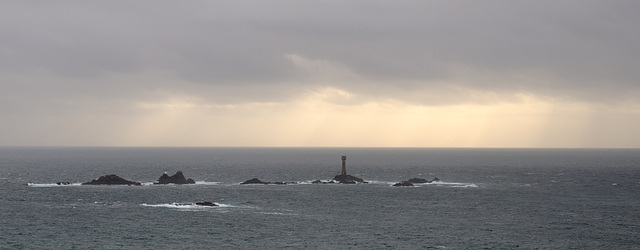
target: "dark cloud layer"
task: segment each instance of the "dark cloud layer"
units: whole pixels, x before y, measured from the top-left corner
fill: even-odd
[[[72,99],[82,96],[116,101],[139,98],[152,98],[154,91],[165,90],[200,96],[218,102],[254,102],[283,100],[317,85],[286,56],[296,55],[311,61],[328,62],[347,69],[359,78],[359,82],[339,81],[322,83],[363,95],[436,104],[403,95],[424,91],[443,91],[440,103],[453,103],[466,101],[445,96],[453,87],[495,93],[531,93],[545,97],[591,102],[610,102],[633,99],[640,88],[640,74],[636,68],[640,63],[640,52],[637,48],[640,3],[633,1],[323,1],[97,1],[11,1],[0,4],[0,73],[2,77],[2,96],[19,94],[34,103],[45,98]],[[151,72],[165,72],[175,83],[158,81],[110,82],[106,75],[136,75]]]

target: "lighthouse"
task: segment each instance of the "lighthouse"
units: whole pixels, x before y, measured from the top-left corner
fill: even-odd
[[[354,176],[348,175],[347,176],[346,167],[346,156],[343,155],[341,158],[342,160],[342,171],[340,175],[336,175],[333,180],[343,184],[350,184],[363,183],[367,183],[367,182],[360,178]]]
[[[346,175],[346,156],[343,155],[341,158],[342,160],[342,173],[340,174],[345,175]]]

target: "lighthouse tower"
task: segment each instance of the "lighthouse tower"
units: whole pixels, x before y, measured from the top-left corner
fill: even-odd
[[[345,175],[346,175],[346,156],[343,156],[341,157],[342,161],[342,173],[340,174]]]

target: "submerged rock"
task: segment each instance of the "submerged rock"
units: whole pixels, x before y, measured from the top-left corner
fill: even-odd
[[[173,203],[177,206],[207,206],[211,207],[218,206],[218,205],[212,202],[206,201],[202,202],[190,203]]]
[[[159,181],[153,184],[195,184],[195,181],[192,179],[186,179],[182,172],[183,171],[177,171],[175,175],[169,176],[165,173],[157,180]]]
[[[365,183],[369,183],[362,179],[357,177],[345,174],[340,174],[342,175],[336,175],[333,180],[334,180],[341,184],[348,184]]]
[[[266,182],[262,181],[257,178],[253,178],[244,182],[240,183],[241,185],[248,184],[269,184],[282,185],[293,184],[297,184],[293,182]]]
[[[245,181],[239,184],[242,184],[240,185],[249,184],[269,184],[268,182],[264,182],[260,180],[257,178],[252,178],[252,179]]]
[[[139,182],[135,182],[124,179],[116,175],[112,174],[113,175],[107,175],[99,177],[96,181],[95,179],[89,182],[82,183],[82,185],[141,185],[141,183]]]
[[[199,206],[218,206],[218,205],[212,202],[206,201],[204,202],[196,202],[195,204]]]
[[[414,184],[412,182],[408,181],[404,181],[397,183],[392,186],[398,187],[399,186],[405,187],[408,186],[414,186]]]

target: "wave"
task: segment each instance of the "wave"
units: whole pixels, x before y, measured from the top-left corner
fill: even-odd
[[[391,186],[395,184],[396,183],[398,182],[385,181],[375,180],[364,180],[370,183],[368,184],[376,184],[387,185]]]
[[[288,216],[298,216],[298,214],[294,213],[275,212],[259,212],[259,214],[270,215]]]
[[[75,186],[79,186],[83,184],[81,183],[71,183],[67,184],[49,183],[27,183],[28,186],[33,187],[64,187]]]
[[[218,185],[221,183],[219,182],[213,182],[201,181],[197,181],[196,180],[195,185]]]
[[[415,184],[413,185],[422,186],[428,185],[445,186],[453,187],[466,188],[476,188],[479,186],[473,183],[465,183],[451,182],[435,181],[430,183]]]
[[[318,181],[326,183],[328,183],[332,181],[332,179],[312,179],[314,180],[298,181],[294,182],[297,184],[305,184],[303,185],[312,184],[316,184],[318,183],[313,183],[314,181]]]
[[[209,206],[197,205],[194,203],[189,203],[175,203],[153,204],[148,204],[144,203],[140,206],[151,207],[167,208],[178,209],[184,209],[188,210],[201,209],[206,209],[227,208],[233,208],[238,207],[238,206],[227,204],[223,204],[215,202],[213,203],[217,205],[218,206]]]

